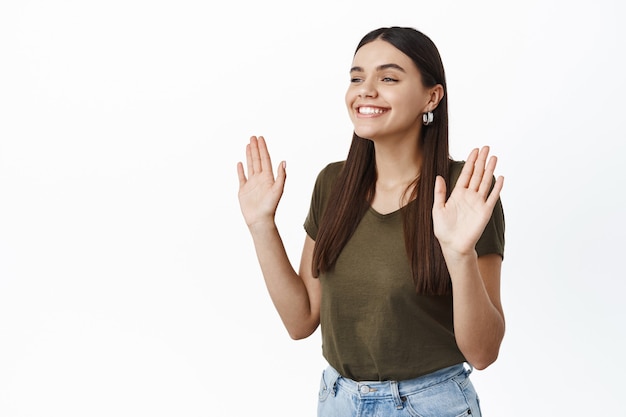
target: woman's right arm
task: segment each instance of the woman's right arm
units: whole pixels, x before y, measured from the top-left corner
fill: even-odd
[[[311,270],[314,242],[308,235],[305,240],[299,272],[292,267],[275,223],[275,213],[283,191],[286,177],[285,162],[279,165],[276,178],[274,178],[271,160],[263,137],[252,136],[246,148],[246,155],[248,175],[246,178],[242,162],[238,163],[239,189],[238,196],[242,213],[252,237],[260,267],[271,298],[290,336],[294,339],[302,339],[312,334],[319,324],[321,289],[318,279],[314,278]]]

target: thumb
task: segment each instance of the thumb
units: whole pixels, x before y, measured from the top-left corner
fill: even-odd
[[[283,187],[286,180],[286,161],[282,161],[279,165],[278,167],[276,181],[281,188]]]
[[[446,197],[446,186],[445,181],[442,176],[438,175],[435,180],[434,191],[434,198],[433,209],[440,209],[445,207]]]

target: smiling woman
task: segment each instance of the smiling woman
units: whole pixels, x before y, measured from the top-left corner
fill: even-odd
[[[354,58],[354,65],[350,71],[351,79],[350,86],[346,94],[346,101],[356,134],[363,138],[376,138],[380,141],[389,140],[407,140],[414,143],[422,124],[422,114],[431,111],[437,106],[443,95],[443,88],[439,83],[427,89],[422,83],[419,70],[409,57],[389,43],[382,40],[376,40],[360,48]]]
[[[238,164],[240,206],[255,246],[257,256],[270,296],[289,334],[295,339],[308,338],[320,325],[323,342],[323,355],[329,364],[323,373],[319,391],[318,416],[422,415],[437,416],[480,415],[479,400],[469,378],[472,368],[484,369],[496,360],[504,333],[504,316],[500,300],[500,275],[504,246],[504,219],[500,196],[504,178],[493,178],[497,160],[489,154],[489,147],[472,150],[465,163],[451,160],[448,149],[447,93],[444,70],[436,46],[426,35],[412,28],[394,27],[372,30],[359,42],[350,71],[350,84],[344,98],[355,130],[346,160],[329,163],[318,175],[304,226],[306,233],[299,271],[291,265],[275,223],[275,214],[284,189],[286,170],[284,162],[280,163],[275,177],[265,138],[253,136],[246,148],[247,176],[242,163]]]

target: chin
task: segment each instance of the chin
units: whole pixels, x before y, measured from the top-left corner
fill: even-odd
[[[359,129],[355,129],[354,131],[356,135],[360,137],[360,138],[367,139],[371,140],[376,136],[374,131],[369,130]]]

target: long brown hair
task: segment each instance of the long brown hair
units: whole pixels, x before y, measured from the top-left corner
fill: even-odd
[[[378,39],[388,42],[413,60],[421,74],[423,86],[430,87],[441,84],[445,93],[435,110],[433,123],[422,127],[419,142],[423,158],[420,176],[415,182],[409,201],[416,201],[403,207],[403,215],[405,244],[417,293],[429,295],[439,295],[450,294],[452,288],[450,278],[441,249],[433,231],[432,216],[435,177],[440,174],[449,185],[449,166],[447,90],[444,69],[439,52],[432,40],[415,28],[389,27],[374,30],[363,37],[357,47],[355,53],[364,45]],[[377,177],[373,142],[354,134],[345,164],[332,190],[327,207],[320,223],[314,251],[312,267],[314,276],[332,269],[339,255],[369,207],[374,196]]]

